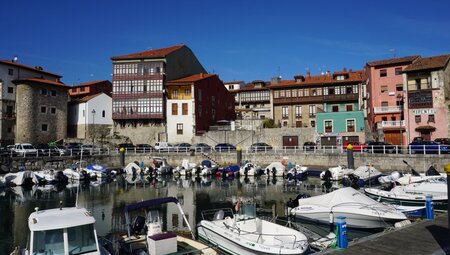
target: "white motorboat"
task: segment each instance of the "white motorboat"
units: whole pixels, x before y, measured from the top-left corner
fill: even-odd
[[[194,163],[189,161],[189,159],[183,159],[181,165],[176,167],[173,171],[173,173],[182,176],[187,176],[192,175],[193,172],[197,166],[198,165]]]
[[[349,174],[351,174],[358,177],[364,184],[368,182],[372,182],[374,180],[378,181],[378,179],[382,174],[381,172],[372,166],[370,165],[364,165],[357,168],[353,171]]]
[[[188,221],[182,209],[179,201],[173,197],[167,197],[148,200],[125,206],[125,220],[127,228],[127,234],[120,237],[119,242],[120,249],[119,254],[156,254],[160,255],[169,254],[205,254],[214,255],[218,253],[215,250],[195,240],[195,238]],[[187,238],[170,231],[163,231],[163,226],[162,217],[160,217],[158,207],[170,203],[175,203],[177,206],[185,223],[191,234],[192,238]],[[146,215],[137,215],[132,225],[130,217],[133,213],[145,211]]]
[[[422,182],[430,180],[431,181],[442,181],[446,179],[446,174],[442,173],[438,175],[425,175],[424,173],[420,173],[419,175],[406,174],[396,180],[399,184],[404,185],[406,185],[414,183]]]
[[[307,237],[302,233],[296,230],[254,217],[241,214],[233,215],[232,209],[228,208],[219,210],[207,211],[202,212],[203,220],[198,224],[197,228],[199,237],[204,241],[212,244],[228,254],[244,255],[263,254],[303,254],[308,248],[308,244]],[[212,220],[206,219],[213,212],[214,216]]]
[[[320,178],[323,180],[327,180],[325,179],[330,178],[330,181],[335,181],[342,180],[344,176],[345,176],[352,173],[354,170],[342,165],[340,165],[338,166],[329,168],[328,170],[322,171],[320,174]]]
[[[267,176],[273,176],[280,177],[285,175],[286,173],[286,167],[280,162],[272,162],[272,163],[268,165],[265,169]]]
[[[37,176],[36,175],[33,171],[25,170],[27,171],[21,171],[14,173],[9,173],[4,176],[4,181],[7,185],[16,186],[20,186],[25,185],[23,186],[29,185],[33,185],[38,184],[39,181]]]
[[[240,168],[239,172],[240,176],[254,176],[259,174],[261,170],[261,167],[260,167],[255,164],[251,162],[247,162],[241,167]]]
[[[37,207],[35,212],[31,213],[28,220],[28,224],[30,231],[29,251],[26,251],[26,254],[81,254],[93,255],[108,254],[104,248],[99,245],[96,232],[94,225],[95,219],[85,208],[73,207],[67,208],[60,208],[44,210],[39,211]]]
[[[63,170],[64,175],[65,175],[70,179],[68,180],[77,181],[84,180],[88,180],[91,178],[89,174],[87,172],[82,166],[82,163],[84,163],[84,161],[78,161],[71,165],[71,167]]]
[[[152,167],[157,175],[164,175],[172,173],[172,167],[170,166],[165,158],[155,157],[153,157],[152,160]]]
[[[297,164],[287,172],[287,177],[290,179],[300,180],[304,180],[307,178],[308,174],[308,167],[302,166]]]
[[[104,166],[97,164],[88,164],[86,168],[83,169],[89,174],[91,178],[96,179],[105,179],[109,177],[109,170]]]
[[[433,203],[434,208],[440,210],[445,210],[448,202],[447,183],[442,181],[436,181],[432,179],[423,182],[417,183],[412,183],[407,185],[401,186],[396,186],[390,190],[390,191],[372,188],[367,188],[364,190],[366,194],[377,200],[402,205],[423,206],[425,203],[427,195],[431,195]]]
[[[56,170],[52,169],[43,169],[45,170],[36,171],[34,172],[37,177],[42,180],[46,180],[44,181],[48,184],[52,184],[61,183],[61,184],[69,182],[68,181],[68,177],[61,171]]]
[[[208,176],[213,175],[217,172],[218,168],[218,166],[211,163],[211,161],[207,160],[203,160],[200,165],[200,175],[203,176]]]
[[[291,213],[300,218],[311,221],[322,223],[329,223],[331,213],[334,218],[335,223],[337,216],[345,216],[347,225],[353,228],[365,228],[369,229],[390,227],[396,222],[405,220],[406,216],[392,207],[378,202],[350,187],[336,190],[330,193],[313,197],[298,199],[298,206],[292,209]]]
[[[134,162],[132,162],[128,164],[123,170],[126,175],[140,175],[142,171],[141,167],[137,164]]]

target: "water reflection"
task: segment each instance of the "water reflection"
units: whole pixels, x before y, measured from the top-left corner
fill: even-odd
[[[191,226],[194,227],[201,218],[201,211],[218,208],[232,208],[238,197],[244,201],[256,204],[258,214],[284,216],[286,202],[302,193],[314,196],[322,193],[327,189],[333,189],[333,186],[325,187],[318,178],[311,178],[306,181],[290,181],[280,178],[271,179],[263,178],[225,178],[197,177],[181,178],[165,177],[151,178],[143,176],[119,176],[114,180],[107,182],[92,182],[70,183],[64,187],[56,187],[48,186],[25,189],[18,187],[0,190],[0,203],[1,213],[0,222],[4,227],[0,229],[0,249],[9,251],[16,245],[25,246],[29,232],[27,222],[29,214],[37,207],[41,209],[54,208],[59,206],[60,200],[66,207],[75,206],[75,202],[91,211],[96,220],[97,233],[102,236],[125,230],[123,215],[124,205],[154,198],[172,196],[180,200],[185,213]],[[182,217],[178,215],[178,209],[173,205],[169,205],[163,210],[163,214],[166,229],[180,229],[184,228]]]

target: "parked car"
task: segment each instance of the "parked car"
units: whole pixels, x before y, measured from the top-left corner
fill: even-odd
[[[437,138],[433,141],[441,145],[450,145],[450,138]]]
[[[37,152],[38,152],[36,148],[34,148],[34,146],[28,143],[16,143],[14,147],[14,151],[20,156],[32,155],[36,156]]]
[[[38,151],[39,155],[53,155],[62,156],[67,154],[66,148],[63,146],[44,144],[38,144],[34,146]]]
[[[273,147],[266,143],[255,143],[250,146],[250,151],[255,152],[261,152],[270,151],[274,148]]]
[[[116,147],[117,150],[121,149],[119,148],[123,148],[127,151],[134,151],[135,147],[136,146],[131,143],[120,143],[122,144],[118,144]]]
[[[219,152],[224,151],[232,151],[236,150],[236,147],[234,145],[227,143],[220,143],[215,146],[215,150]]]
[[[136,147],[136,152],[141,153],[145,153],[153,151],[154,149],[151,145],[147,144],[136,144],[135,149]]]
[[[192,146],[190,150],[192,151],[199,152],[210,152],[212,148],[208,144],[202,143],[198,143],[193,145]]]
[[[178,143],[173,146],[173,151],[180,152],[185,152],[189,151],[192,145],[188,143]]]
[[[85,144],[81,145],[81,152],[84,154],[102,154],[104,151],[105,150],[100,147],[98,147],[91,144]]]
[[[314,151],[316,148],[316,144],[313,142],[305,142],[303,145],[303,150],[306,151]]]
[[[68,155],[76,155],[80,153],[81,151],[81,147],[82,143],[77,143],[73,142],[75,143],[66,143],[65,149]]]
[[[157,151],[161,152],[168,151],[166,152],[171,151],[173,150],[173,145],[167,142],[156,142],[154,148]]]
[[[396,146],[393,145],[389,143],[383,142],[372,142],[374,141],[367,143],[367,145],[364,150],[370,153],[395,153],[396,151]],[[400,151],[400,148],[398,148],[398,151]]]
[[[349,142],[344,142],[343,144],[343,148],[346,152],[347,148],[347,147],[350,143],[353,147],[353,151],[356,152],[360,152],[364,151],[364,149],[368,146],[365,144],[361,144],[360,142],[356,141],[351,141]]]
[[[450,146],[448,145],[441,145],[433,141],[429,141],[424,140],[420,141],[414,141],[409,144],[408,147],[411,154],[420,153],[418,154],[423,154],[440,153],[448,153],[450,150]]]

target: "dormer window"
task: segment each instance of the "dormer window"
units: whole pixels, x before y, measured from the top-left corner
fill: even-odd
[[[336,80],[345,80],[345,76],[343,75],[338,75],[337,77],[336,75]]]

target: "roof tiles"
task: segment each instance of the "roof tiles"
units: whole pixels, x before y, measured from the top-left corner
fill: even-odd
[[[375,67],[378,66],[397,65],[402,64],[409,64],[421,56],[408,56],[406,57],[396,58],[381,60],[369,62],[366,64],[369,66]]]
[[[179,45],[163,48],[151,50],[140,52],[125,55],[115,56],[111,57],[112,60],[119,60],[136,59],[157,58],[163,58],[170,54],[171,53],[180,49],[187,46],[182,44],[180,45]]]
[[[404,69],[404,72],[408,72],[422,70],[427,70],[440,69],[445,67],[448,65],[450,58],[450,54],[445,54],[447,55],[442,55],[424,58],[420,58],[408,66]]]

